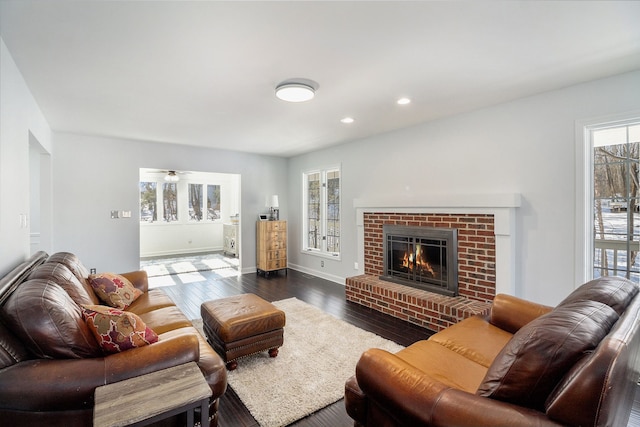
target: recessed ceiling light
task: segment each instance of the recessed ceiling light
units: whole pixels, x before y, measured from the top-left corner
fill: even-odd
[[[304,102],[313,99],[318,85],[313,81],[306,79],[292,79],[283,82],[278,85],[275,92],[277,97],[282,100],[289,102]]]
[[[340,120],[340,121],[345,124],[350,124],[354,122],[355,120],[351,117],[346,117]]]
[[[404,97],[397,100],[397,104],[401,105],[405,105],[411,103],[411,99]]]

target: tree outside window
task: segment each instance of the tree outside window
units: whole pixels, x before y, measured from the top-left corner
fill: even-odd
[[[203,218],[203,184],[189,184],[188,188],[189,198],[189,221],[201,221]]]
[[[594,277],[607,276],[620,276],[628,278],[636,282],[640,282],[640,264],[637,256],[640,251],[640,234],[636,227],[640,222],[639,202],[640,192],[639,180],[640,168],[640,125],[635,125],[593,130],[592,137],[594,147],[593,156],[594,244]]]
[[[340,175],[339,171],[332,171],[327,173],[327,228],[327,246],[326,250],[329,252],[340,253]]]
[[[213,220],[220,219],[220,185],[207,185],[207,220]]]
[[[307,182],[307,213],[306,217],[307,225],[307,248],[321,250],[321,240],[322,234],[320,224],[321,190],[320,179],[321,173],[312,173],[307,176],[306,184]]]
[[[163,183],[163,199],[164,217],[164,221],[169,222],[173,222],[178,221],[178,198],[177,183]]]
[[[145,222],[153,222],[157,221],[157,182],[140,182],[140,221]]]
[[[164,222],[171,223],[188,222],[213,221],[221,219],[221,185],[185,183],[150,181],[139,181],[140,195],[140,221],[146,223],[156,222],[159,215]],[[179,221],[179,210],[183,212],[182,221]],[[179,193],[178,187],[185,189]]]

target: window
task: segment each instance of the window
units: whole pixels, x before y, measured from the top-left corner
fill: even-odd
[[[152,222],[157,221],[157,195],[156,190],[157,186],[157,182],[140,182],[140,218],[142,222]]]
[[[639,200],[640,194],[639,180],[640,172],[640,123],[610,127],[592,128],[590,137],[593,149],[593,249],[593,277],[608,276],[619,276],[628,278],[636,282],[640,282],[640,261],[638,257],[640,250],[640,204]]]
[[[180,182],[164,182],[163,177],[156,180],[142,178],[139,184],[140,192],[140,222],[145,223],[157,223],[158,219],[166,223],[206,222],[219,221],[221,217],[221,184],[215,184]]]
[[[339,256],[340,250],[340,171],[338,167],[323,170],[311,171],[303,174],[303,214],[304,218],[303,225],[303,250],[333,256]]]
[[[221,218],[220,209],[220,185],[207,185],[207,220],[215,220]]]
[[[203,218],[203,188],[202,184],[188,184],[189,192],[189,199],[188,203],[189,207],[189,221],[201,221]]]
[[[174,183],[163,183],[163,204],[164,220],[167,222],[171,222],[178,221],[178,198],[177,183],[173,182]]]

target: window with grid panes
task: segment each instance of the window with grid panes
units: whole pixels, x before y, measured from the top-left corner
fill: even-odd
[[[304,217],[303,224],[303,249],[309,252],[331,256],[339,256],[340,248],[340,170],[338,167],[306,172],[303,175],[303,213]]]

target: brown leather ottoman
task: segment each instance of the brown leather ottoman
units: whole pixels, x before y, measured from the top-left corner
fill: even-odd
[[[278,349],[283,343],[283,328],[285,324],[285,313],[272,304],[253,294],[240,295],[206,302],[201,305],[201,314],[203,321],[203,328],[209,342],[212,346],[224,359],[229,370],[237,368],[237,360],[243,357],[268,350],[271,357],[277,357]]]

